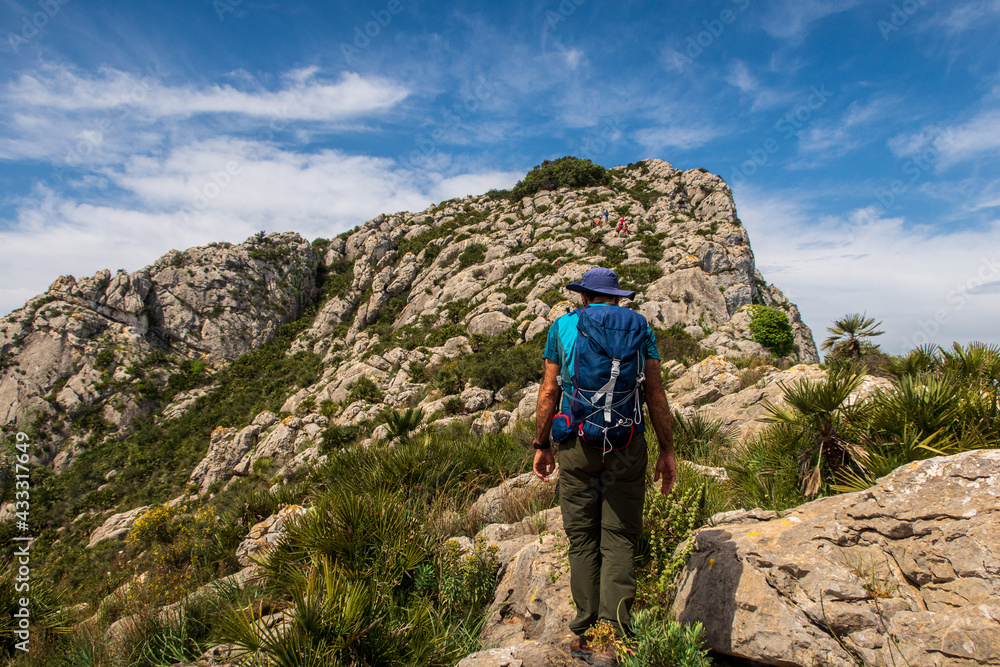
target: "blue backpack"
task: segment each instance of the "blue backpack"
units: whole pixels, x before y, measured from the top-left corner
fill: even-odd
[[[623,307],[602,306],[575,310],[579,317],[577,328],[578,332],[573,359],[574,372],[569,404],[569,414],[561,413],[555,416],[552,427],[552,439],[560,443],[575,435],[591,446],[606,452],[625,448],[635,435],[644,432],[642,387],[645,360],[642,351],[647,331],[647,321],[643,316]]]

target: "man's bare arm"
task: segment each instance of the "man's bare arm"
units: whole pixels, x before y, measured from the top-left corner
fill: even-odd
[[[671,413],[666,395],[662,385],[660,361],[656,359],[646,359],[644,388],[650,419],[656,434],[660,453],[655,466],[654,481],[661,481],[661,492],[665,495],[669,493],[675,481],[676,471],[674,456]]]
[[[557,412],[561,391],[558,384],[559,366],[553,361],[545,358],[543,380],[539,391],[536,409],[536,441],[545,442],[549,440],[552,420]]]
[[[559,365],[549,359],[545,359],[543,380],[539,392],[536,407],[536,442],[550,442],[551,423],[557,411],[561,393],[558,382]],[[533,472],[544,481],[548,481],[555,467],[553,449],[535,450],[533,465]]]

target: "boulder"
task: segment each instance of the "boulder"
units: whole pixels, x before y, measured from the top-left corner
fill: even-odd
[[[100,542],[109,539],[122,539],[127,535],[136,519],[150,509],[149,506],[143,506],[128,511],[115,514],[105,520],[103,524],[92,533],[89,541],[87,547],[91,548]]]
[[[253,557],[265,555],[267,551],[273,548],[285,533],[287,523],[307,513],[309,509],[296,505],[285,505],[277,513],[254,525],[237,548],[236,557],[239,563],[245,567],[254,564]]]
[[[468,387],[460,394],[460,399],[462,403],[463,409],[466,413],[471,413],[478,412],[487,408],[493,403],[494,397],[494,392],[490,390],[477,387]]]
[[[881,479],[867,491],[818,499],[779,516],[762,512],[754,516],[724,517],[695,533],[692,556],[679,577],[675,613],[680,622],[703,622],[709,647],[715,651],[771,665],[889,666],[1000,665],[1000,450],[981,450],[909,463]]]
[[[738,375],[739,371],[735,365],[728,361],[725,357],[712,355],[690,367],[681,377],[671,383],[669,387],[670,391],[676,393],[681,393],[689,391],[709,382],[721,374],[727,374],[731,376]]]
[[[740,440],[744,440],[763,428],[765,424],[757,420],[766,414],[765,402],[781,403],[784,395],[783,385],[788,385],[803,379],[815,382],[822,380],[826,377],[826,372],[817,365],[799,364],[787,370],[771,374],[764,378],[763,386],[758,383],[739,391],[721,397],[710,404],[700,408],[700,413],[709,418],[719,420],[726,426],[732,428]]]
[[[491,337],[495,336],[509,329],[514,324],[514,320],[509,317],[504,313],[499,311],[492,311],[475,316],[471,319],[467,327],[470,334],[476,334]]]
[[[512,414],[511,412],[502,410],[496,411],[485,411],[473,421],[470,427],[472,432],[477,435],[486,435],[499,433],[510,423]]]
[[[497,545],[500,564],[500,579],[490,614],[485,621],[480,636],[484,645],[494,647],[470,655],[458,663],[461,667],[509,664],[535,667],[583,664],[570,656],[568,646],[573,636],[567,625],[577,615],[571,602],[568,568],[564,554],[568,544],[562,525],[560,509],[554,508],[514,524],[491,524],[478,533],[491,545]],[[544,533],[538,536],[538,527],[544,527]]]
[[[258,437],[263,427],[257,424],[253,424],[237,432],[235,428],[216,428],[211,435],[208,451],[192,473],[189,479],[189,484],[198,484],[200,493],[205,493],[213,483],[227,479],[233,475],[241,459],[256,446]]]
[[[491,488],[481,494],[469,511],[479,520],[494,523],[502,521],[505,507],[508,503],[514,503],[528,499],[543,489],[546,484],[533,473],[529,471],[506,480],[499,485]],[[549,479],[553,481],[558,478],[558,467],[554,474]]]

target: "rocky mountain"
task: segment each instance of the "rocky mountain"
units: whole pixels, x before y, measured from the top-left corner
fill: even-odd
[[[175,418],[211,387],[185,392],[185,379],[205,369],[204,377],[274,337],[281,325],[301,317],[312,304],[319,304],[313,321],[295,340],[288,353],[308,352],[320,358],[319,381],[290,393],[281,410],[320,422],[355,423],[389,406],[411,405],[423,399],[425,407],[440,408],[447,397],[429,397],[419,370],[468,353],[483,339],[507,334],[515,344],[536,339],[556,317],[578,304],[576,295],[560,288],[596,265],[612,266],[637,297],[627,304],[647,317],[651,324],[726,356],[765,353],[750,332],[750,305],[760,304],[782,310],[790,320],[799,361],[818,362],[815,344],[796,307],[757,272],[747,232],[739,220],[730,189],[721,178],[701,169],[679,170],[659,159],[611,169],[611,185],[541,192],[516,201],[490,194],[447,201],[420,212],[383,215],[333,239],[310,242],[293,233],[257,235],[238,245],[221,243],[169,253],[152,265],[134,273],[103,271],[91,278],[59,277],[47,291],[0,321],[0,423],[36,430],[40,461],[63,471],[94,434],[126,433],[135,419],[161,411]],[[481,413],[505,395],[474,380],[456,390],[463,415]],[[344,403],[361,377],[375,386],[368,399]],[[613,224],[622,216],[630,222],[630,236],[618,236]],[[338,413],[320,409],[326,400],[339,405]],[[203,469],[191,481],[203,484]]]
[[[94,430],[84,422],[95,415],[125,430],[134,418],[155,411],[157,404],[146,397],[145,384],[166,384],[169,369],[182,359],[197,359],[216,366],[246,353],[273,337],[281,324],[296,319],[316,296],[317,256],[309,243],[296,234],[257,235],[241,245],[218,244],[167,253],[154,264],[134,273],[101,271],[91,278],[58,277],[46,292],[0,321],[0,423],[24,428],[34,422],[43,434],[41,455],[63,470],[76,447]],[[136,378],[142,365],[152,369],[149,379]],[[76,418],[78,428],[66,429]]]

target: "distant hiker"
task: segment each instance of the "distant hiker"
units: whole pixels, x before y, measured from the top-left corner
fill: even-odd
[[[623,221],[620,221],[617,226],[616,230],[617,232],[617,236],[620,238],[623,227]]]
[[[606,210],[605,209],[603,213],[605,220],[606,224],[608,221],[609,216],[609,212]]]
[[[593,268],[566,288],[581,294],[584,306],[560,317],[550,326],[544,356],[544,374],[537,400],[533,471],[545,482],[556,468],[550,441],[557,442],[560,468],[560,501],[564,525],[569,541],[570,584],[577,615],[569,627],[577,636],[570,645],[571,654],[599,666],[615,665],[613,649],[596,651],[584,635],[598,621],[608,621],[620,637],[631,630],[630,610],[635,594],[635,552],[642,527],[645,477],[648,461],[642,405],[645,400],[660,448],[654,476],[665,496],[672,488],[676,475],[669,404],[661,383],[661,368],[654,335],[644,316],[618,305],[622,298],[634,298],[635,292],[620,289],[617,275],[608,268]]]

